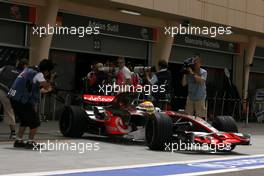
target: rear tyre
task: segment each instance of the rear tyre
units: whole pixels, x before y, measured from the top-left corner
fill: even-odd
[[[162,113],[156,113],[148,119],[146,126],[146,138],[147,146],[152,150],[164,150],[165,148],[165,143],[170,143],[172,138],[173,132],[173,126],[171,118],[167,115]]]
[[[73,137],[78,138],[82,136],[85,130],[85,126],[86,122],[85,117],[86,115],[84,111],[80,107],[76,106],[65,106],[62,112],[59,122],[59,127],[62,134],[66,137]]]

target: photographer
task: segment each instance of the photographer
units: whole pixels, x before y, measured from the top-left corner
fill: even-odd
[[[188,95],[186,105],[185,112],[190,115],[195,115],[197,116],[206,118],[207,114],[207,110],[205,105],[206,93],[206,86],[207,72],[206,70],[201,68],[202,63],[201,59],[199,55],[196,56],[189,59],[185,61],[184,66],[184,75],[182,81],[182,85],[185,86],[188,84]]]
[[[14,147],[24,147],[30,149],[34,147],[41,147],[36,145],[36,144],[33,140],[38,128],[40,125],[40,120],[37,114],[37,106],[39,102],[40,94],[41,89],[46,92],[52,91],[52,87],[50,83],[46,81],[45,77],[49,77],[54,66],[52,62],[48,59],[44,59],[39,63],[38,67],[29,67],[25,68],[21,74],[17,77],[8,93],[8,95],[11,101],[15,114],[19,117],[20,121],[20,125],[18,133],[18,137],[14,143]],[[23,137],[26,127],[30,127],[29,138],[26,144],[25,142],[24,144]],[[51,81],[53,80],[52,75],[49,80]]]

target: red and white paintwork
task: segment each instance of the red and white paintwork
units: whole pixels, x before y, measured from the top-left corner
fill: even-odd
[[[168,111],[164,112],[172,119],[182,119],[190,122],[198,127],[195,131],[186,131],[186,133],[190,133],[194,134],[194,142],[206,144],[233,144],[237,145],[242,144],[248,145],[250,142],[250,137],[241,133],[234,133],[222,132],[215,129],[212,125],[208,123],[203,119],[199,117],[192,116],[172,111]],[[126,125],[122,119],[122,117],[119,117],[112,114],[112,112],[106,111],[108,116],[107,120],[95,120],[99,122],[104,123],[106,130],[109,135],[123,135],[128,134],[131,130],[131,126]],[[109,103],[114,100],[115,96],[95,95],[88,94],[84,94],[82,98],[86,101],[97,103]],[[131,109],[130,112],[132,116],[138,114],[137,109]]]
[[[194,135],[194,142],[196,143],[209,144],[217,144],[215,145],[222,144],[233,144],[237,145],[242,144],[249,145],[250,143],[250,137],[241,133],[223,132],[219,131],[216,129],[210,124],[203,119],[199,117],[192,116],[184,114],[171,111],[167,111],[166,114],[172,118],[183,119],[191,122],[195,125],[199,127],[196,131],[186,131],[186,133],[193,133]],[[199,128],[201,131],[207,131],[205,132],[199,132]],[[201,130],[201,129],[205,129],[203,130]]]

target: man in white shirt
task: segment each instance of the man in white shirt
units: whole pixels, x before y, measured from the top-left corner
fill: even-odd
[[[118,67],[119,69],[116,76],[117,77],[117,81],[116,81],[118,85],[127,85],[125,84],[131,85],[131,77],[132,73],[131,72],[125,65],[125,61],[124,57],[119,57],[117,60]]]

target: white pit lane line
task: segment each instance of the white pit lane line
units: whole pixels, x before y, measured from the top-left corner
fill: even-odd
[[[83,169],[63,170],[59,170],[43,172],[22,173],[12,174],[5,174],[1,176],[36,176],[51,175],[68,174],[83,173],[87,172],[87,174],[90,172],[103,171],[107,171],[123,169],[129,169],[145,167],[158,166],[168,165],[179,164],[192,164],[202,162],[210,162],[223,160],[242,159],[248,159],[258,157],[264,157],[264,153],[259,155],[242,156],[230,157],[222,157],[214,159],[190,160],[188,161],[168,162],[156,163],[143,164],[131,165],[122,166],[110,167],[103,167],[91,168]],[[222,169],[211,171],[196,172],[192,173],[177,174],[165,175],[168,176],[188,176],[205,175],[219,173],[233,172],[247,170],[257,169],[264,168],[264,164],[262,165],[256,166],[242,167],[238,168]]]

